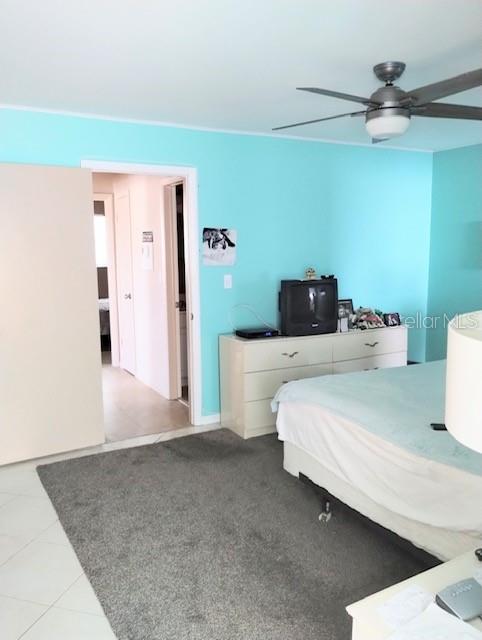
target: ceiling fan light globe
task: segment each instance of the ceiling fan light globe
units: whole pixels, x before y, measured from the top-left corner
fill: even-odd
[[[389,139],[403,135],[408,129],[410,122],[410,118],[408,115],[396,114],[381,114],[377,117],[366,118],[366,130],[372,139]]]

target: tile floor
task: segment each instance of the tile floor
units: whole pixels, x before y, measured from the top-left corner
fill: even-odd
[[[203,427],[186,427],[122,441],[58,456],[0,467],[0,640],[102,640],[116,640],[94,592],[58,519],[55,511],[35,471],[37,464],[151,443],[218,428],[219,424]]]
[[[145,435],[159,433],[189,426],[189,411],[186,405],[178,401],[167,400],[122,369],[110,366],[108,358],[104,352],[102,369],[103,380],[104,417],[107,443]]]

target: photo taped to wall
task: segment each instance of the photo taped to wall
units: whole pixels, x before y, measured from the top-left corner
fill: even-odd
[[[229,266],[235,264],[236,258],[236,247],[237,233],[235,229],[205,227],[203,230],[203,264],[207,266]]]

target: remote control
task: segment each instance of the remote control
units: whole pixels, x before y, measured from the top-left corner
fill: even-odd
[[[445,424],[441,423],[431,423],[431,428],[435,431],[447,431]]]

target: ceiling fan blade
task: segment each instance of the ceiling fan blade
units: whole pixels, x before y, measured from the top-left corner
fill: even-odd
[[[442,103],[433,103],[417,107],[413,107],[411,110],[412,115],[425,117],[446,118],[477,120],[482,120],[482,107],[470,106]]]
[[[307,121],[300,122],[288,125],[281,126],[273,128],[272,131],[276,131],[305,125],[331,120],[340,118],[347,117],[347,116],[352,117],[365,114],[365,111],[360,111],[356,112],[348,113],[316,119]]]
[[[401,102],[406,103],[411,103],[415,105],[420,104],[425,104],[444,97],[477,87],[482,85],[482,67],[475,70],[461,74],[452,78],[428,85],[423,86],[408,92]]]
[[[297,90],[304,91],[337,98],[360,103],[368,106],[372,105],[374,106],[380,104],[379,102],[373,101],[369,98],[362,97],[350,94],[344,93],[313,87],[297,87]]]

